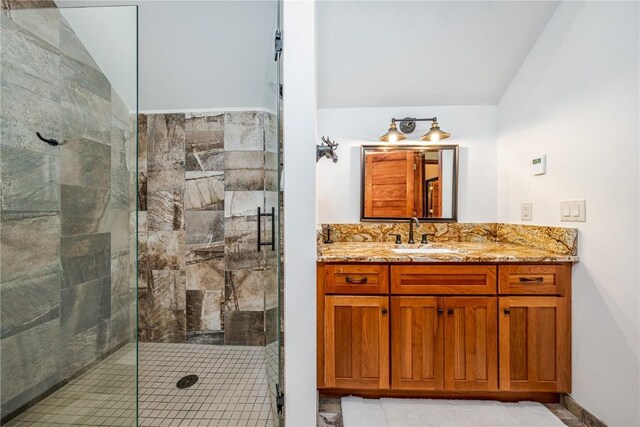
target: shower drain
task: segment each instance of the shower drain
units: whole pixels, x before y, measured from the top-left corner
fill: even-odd
[[[178,381],[176,385],[178,389],[183,389],[188,388],[194,385],[198,380],[199,379],[197,375],[193,374],[185,376]]]

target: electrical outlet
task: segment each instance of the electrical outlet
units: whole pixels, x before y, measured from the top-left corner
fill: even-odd
[[[532,205],[531,201],[526,203],[522,203],[521,206],[521,220],[526,221],[531,221],[532,219]]]

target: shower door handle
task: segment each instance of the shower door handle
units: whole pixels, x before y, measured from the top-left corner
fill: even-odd
[[[259,253],[262,246],[271,246],[271,250],[275,250],[275,207],[271,207],[271,213],[262,213],[260,206],[257,209],[257,249]],[[271,221],[272,225],[271,230],[271,242],[261,242],[261,225],[262,217],[271,217]]]

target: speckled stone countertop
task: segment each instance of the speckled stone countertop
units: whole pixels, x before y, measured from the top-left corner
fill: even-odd
[[[317,262],[357,262],[398,263],[407,262],[432,263],[436,262],[485,263],[540,263],[576,262],[580,259],[577,255],[563,254],[547,250],[534,248],[515,244],[499,242],[457,242],[435,243],[427,245],[398,245],[391,243],[361,242],[338,242],[330,244],[319,244]],[[392,251],[397,248],[442,248],[454,250],[456,253],[412,254],[400,254]]]

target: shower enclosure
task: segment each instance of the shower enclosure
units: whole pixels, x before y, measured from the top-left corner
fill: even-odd
[[[202,13],[225,14],[225,19],[242,20],[242,8],[260,9],[265,19],[261,44],[266,66],[254,77],[263,82],[264,102],[256,107],[150,113],[138,110],[138,15],[144,6],[57,7],[55,2],[3,0],[1,13],[0,100],[0,332],[0,400],[2,425],[282,425],[282,340],[282,267],[281,114],[282,92],[277,38],[280,34],[280,2],[190,2],[188,8],[202,7]],[[212,26],[211,39],[224,37]]]
[[[206,24],[212,41],[191,48],[199,51],[206,46],[209,55],[224,55],[217,47],[238,56],[258,54],[263,59],[249,79],[231,79],[222,71],[211,70],[211,78],[226,82],[229,87],[241,92],[238,81],[262,88],[253,99],[260,105],[242,106],[241,101],[230,99],[233,107],[197,108],[139,114],[139,258],[138,281],[139,309],[139,397],[141,425],[159,425],[166,417],[188,423],[190,417],[212,425],[232,424],[269,426],[279,422],[276,385],[280,383],[280,253],[280,100],[279,61],[275,49],[280,4],[275,1],[260,2],[187,2],[190,14],[210,17]],[[237,22],[237,29],[222,29],[218,20]],[[249,52],[241,47],[251,43],[258,47]],[[181,380],[184,388],[176,388],[176,382]],[[269,21],[256,21],[256,14]],[[165,14],[173,12],[168,4]]]

